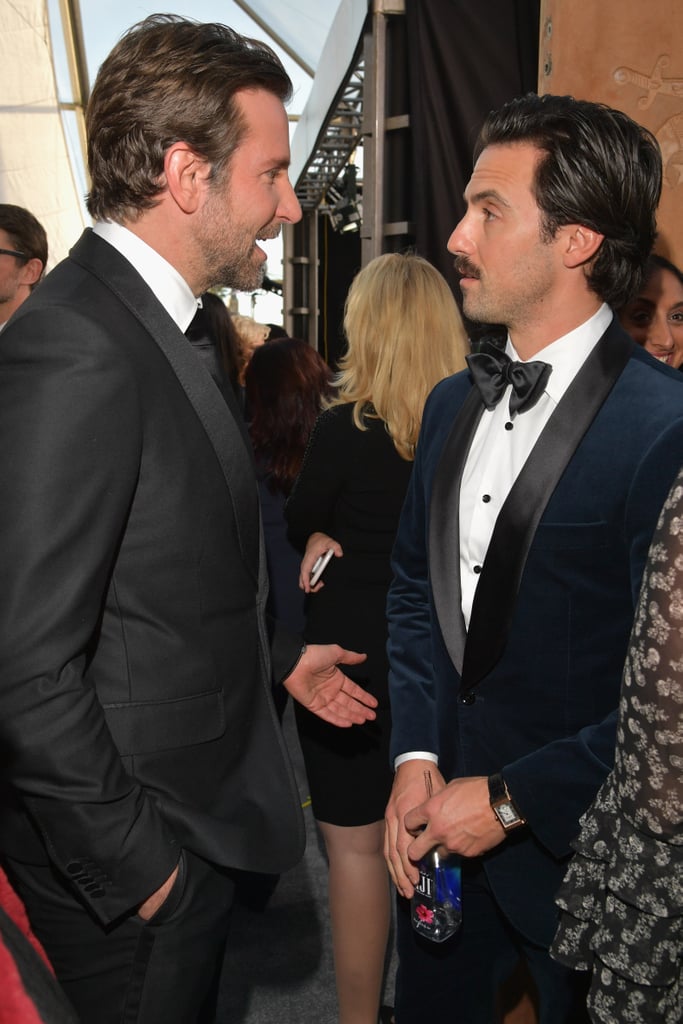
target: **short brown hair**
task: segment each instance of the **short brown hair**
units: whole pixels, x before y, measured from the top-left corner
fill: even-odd
[[[25,208],[10,204],[0,204],[0,227],[10,238],[12,246],[20,253],[25,261],[36,258],[42,262],[44,272],[48,259],[48,246],[46,233],[43,227],[33,214]]]
[[[235,93],[245,89],[265,89],[286,102],[291,96],[292,84],[277,55],[265,43],[244,37],[223,24],[197,22],[172,15],[153,15],[131,28],[116,45],[99,70],[87,110],[88,160],[92,184],[86,205],[94,219],[124,220],[136,218],[141,212],[154,206],[160,192],[165,153],[175,142],[183,140],[211,165],[214,179],[223,171],[247,128],[235,102]]]

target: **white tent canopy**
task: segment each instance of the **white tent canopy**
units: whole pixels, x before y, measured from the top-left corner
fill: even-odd
[[[23,206],[33,211],[46,229],[51,254],[50,265],[61,258],[79,235],[86,221],[73,170],[59,106],[45,0],[16,0],[0,5],[0,71],[2,86],[0,109],[0,201]]]

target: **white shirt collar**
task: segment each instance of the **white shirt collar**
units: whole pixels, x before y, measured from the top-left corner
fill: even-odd
[[[590,353],[604,333],[613,318],[612,308],[603,303],[597,311],[585,322],[544,348],[532,358],[551,364],[553,369],[546,386],[545,391],[555,403],[558,403]],[[513,359],[519,359],[508,335],[506,353]]]
[[[134,267],[184,334],[198,309],[198,302],[187,283],[177,270],[153,248],[124,226],[111,222],[101,221],[93,226],[93,232],[110,244]]]

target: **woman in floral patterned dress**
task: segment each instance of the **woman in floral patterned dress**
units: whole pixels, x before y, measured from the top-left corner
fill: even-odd
[[[614,769],[581,821],[582,830],[574,845],[576,851],[557,899],[563,914],[551,953],[560,961],[577,969],[593,971],[588,1003],[591,1020],[600,1024],[682,1024],[683,1009],[683,468],[665,503],[650,550],[623,675]]]

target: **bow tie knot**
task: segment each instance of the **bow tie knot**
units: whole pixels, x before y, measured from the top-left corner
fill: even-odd
[[[512,386],[509,407],[510,414],[526,411],[535,405],[543,393],[552,370],[552,366],[541,361],[521,362],[511,360],[503,351],[491,348],[466,356],[469,370],[487,409],[493,409],[501,399],[508,385]]]

